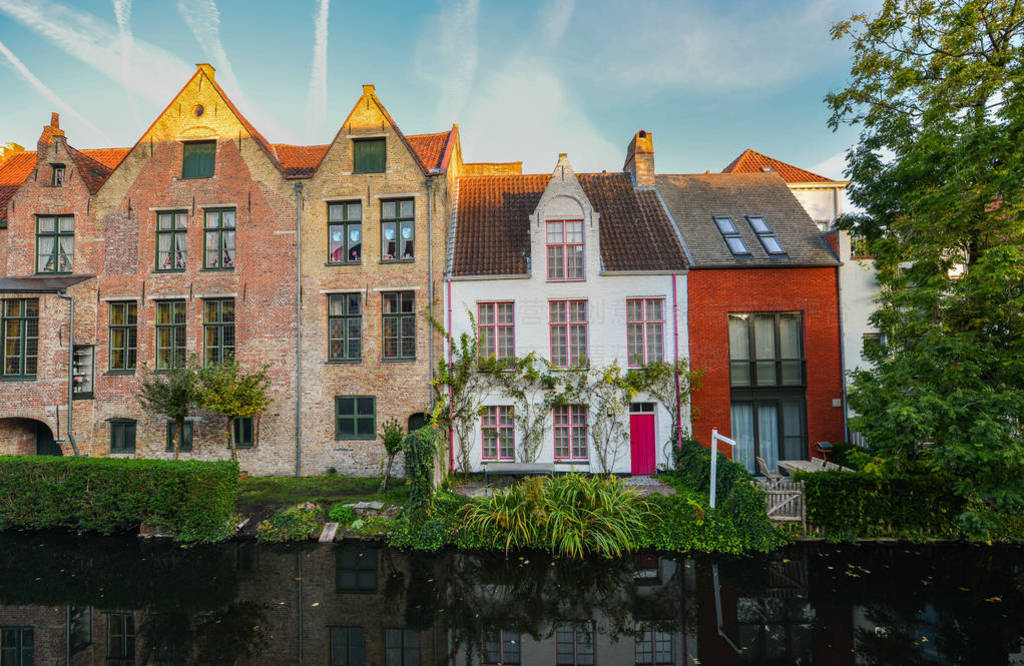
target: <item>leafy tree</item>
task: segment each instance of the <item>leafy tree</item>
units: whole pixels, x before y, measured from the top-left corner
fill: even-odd
[[[266,373],[267,366],[263,366],[259,371],[248,374],[242,372],[235,358],[230,358],[221,364],[203,367],[198,371],[197,392],[198,403],[205,410],[224,415],[226,419],[226,440],[233,460],[237,459],[234,437],[234,422],[239,417],[257,417],[265,411],[269,403],[267,392],[269,378]]]
[[[380,489],[382,493],[386,491],[392,468],[394,459],[402,449],[405,436],[405,431],[397,419],[393,418],[382,423],[381,429],[378,433],[387,454],[387,462]]]
[[[863,212],[845,217],[840,224],[866,239],[875,255],[882,290],[873,319],[885,342],[865,349],[872,369],[853,373],[850,404],[860,415],[851,425],[865,434],[884,464],[900,469],[920,465],[927,470],[952,472],[958,479],[957,491],[969,499],[962,526],[982,533],[992,525],[989,511],[1024,511],[1024,108],[1024,6],[1014,0],[887,0],[876,15],[856,15],[833,26],[832,37],[852,41],[853,59],[849,86],[826,96],[833,130],[846,123],[860,127],[859,142],[847,153],[850,198]]]
[[[682,412],[690,403],[690,396],[694,390],[699,389],[703,372],[690,370],[686,360],[681,359],[674,362],[664,361],[656,361],[639,368],[629,370],[623,380],[632,394],[645,393],[653,398],[669,413],[671,421],[671,439],[665,443],[667,458],[673,459],[671,452],[680,440],[681,432],[683,438],[688,437],[688,432],[682,432]]]
[[[143,379],[139,389],[138,399],[142,407],[151,414],[163,417],[175,423],[175,435],[172,439],[173,457],[178,460],[181,437],[184,431],[185,418],[196,403],[196,368],[191,364],[185,367],[172,369],[162,374],[147,374]]]

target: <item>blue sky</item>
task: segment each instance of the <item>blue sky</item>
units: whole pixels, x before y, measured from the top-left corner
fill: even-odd
[[[841,177],[842,155],[857,135],[853,128],[830,132],[822,95],[843,85],[849,72],[847,45],[828,39],[829,25],[855,12],[873,10],[879,0],[666,1],[546,0],[539,1],[429,0],[414,2],[319,0],[260,2],[252,0],[81,0],[0,0],[0,139],[32,148],[51,111],[59,111],[71,143],[82,148],[132,145],[193,72],[196,62],[211,62],[217,69],[217,80],[247,116],[273,143],[328,143],[360,94],[360,83],[374,82],[379,96],[405,133],[437,131],[459,122],[466,161],[523,160],[527,172],[552,170],[558,153],[565,151],[579,172],[621,168],[626,144],[638,128],[653,131],[658,172],[719,171],[746,147],[833,177]]]

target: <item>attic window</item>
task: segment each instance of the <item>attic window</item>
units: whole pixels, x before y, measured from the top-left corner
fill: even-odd
[[[731,253],[735,256],[748,256],[751,254],[741,237],[731,218],[727,216],[714,216],[713,218],[727,245]]]
[[[386,157],[384,138],[353,140],[353,173],[381,173],[385,171]]]
[[[765,173],[769,173],[774,172],[773,168],[769,166],[764,166],[760,167],[760,170]]]
[[[746,218],[768,254],[775,255],[782,255],[786,253],[773,231],[762,216],[748,216]]]
[[[51,164],[51,171],[50,186],[55,187],[62,187],[64,183],[65,173],[65,164]]]
[[[201,141],[183,143],[182,178],[187,179],[209,178],[214,175],[214,170],[216,146],[216,141]]]

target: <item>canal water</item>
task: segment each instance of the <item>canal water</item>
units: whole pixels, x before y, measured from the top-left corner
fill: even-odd
[[[560,664],[829,664],[1024,664],[1024,549],[1007,547],[801,544],[771,555],[752,558],[691,558],[646,554],[615,561],[569,562],[534,553],[508,557],[474,553],[410,554],[362,544],[267,546],[247,542],[188,548],[133,537],[0,535],[0,664],[305,664],[309,665]]]

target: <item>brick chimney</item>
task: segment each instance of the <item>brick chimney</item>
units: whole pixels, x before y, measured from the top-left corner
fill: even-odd
[[[37,143],[37,149],[41,160],[48,147],[56,143],[66,143],[65,132],[59,128],[59,114],[54,111],[51,115],[51,120],[49,125],[44,126],[41,134]]]
[[[637,185],[643,187],[654,187],[655,165],[654,160],[653,137],[651,133],[644,130],[639,130],[628,145],[626,159],[622,171],[633,174]]]

